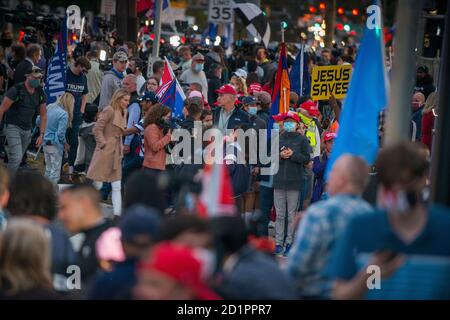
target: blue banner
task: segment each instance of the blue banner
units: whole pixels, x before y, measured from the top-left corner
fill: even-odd
[[[61,25],[61,29],[58,36],[58,41],[56,49],[54,54],[49,64],[47,71],[47,76],[45,84],[45,92],[47,96],[47,103],[49,104],[55,102],[66,90],[67,49],[67,18],[65,17]]]
[[[305,47],[306,46],[302,45],[301,49],[298,53],[291,70],[289,75],[291,86],[291,91],[295,92],[300,96],[310,96],[311,77],[308,70],[308,54],[304,51]]]
[[[388,83],[385,66],[383,30],[381,27],[371,28],[366,27],[362,41],[357,55],[355,64],[349,87],[340,116],[338,136],[335,140],[331,155],[328,161],[326,174],[327,178],[335,161],[342,155],[346,153],[359,156],[366,160],[369,164],[373,164],[376,158],[378,150],[378,122],[379,114],[388,104]]]

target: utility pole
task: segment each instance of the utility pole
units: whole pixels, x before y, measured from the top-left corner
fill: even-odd
[[[118,35],[120,39],[125,40],[127,36],[128,24],[128,0],[116,0],[116,15],[115,13],[117,24],[117,29]]]
[[[327,0],[326,4],[325,21],[326,28],[325,39],[325,47],[327,48],[331,48],[332,46],[332,42],[334,39],[335,22],[336,18],[336,0]]]
[[[445,205],[450,207],[450,152],[448,146],[450,139],[450,51],[450,1],[448,1],[447,10],[445,17],[445,32],[442,47],[442,55],[440,61],[440,72],[438,92],[438,98],[436,135],[433,143],[431,173],[431,181],[432,185],[431,194],[431,198],[433,202]]]
[[[137,9],[137,5],[136,0],[128,0],[128,17],[127,36],[127,40],[129,41],[136,42],[137,40],[138,26]]]
[[[155,16],[153,29],[154,33],[154,37],[152,51],[152,55],[149,55],[147,74],[150,77],[151,73],[153,62],[157,60],[159,56],[160,41],[161,35],[161,25],[162,5],[162,1],[164,0],[155,0]]]
[[[399,0],[397,5],[396,22],[396,33],[394,41],[394,56],[392,66],[392,73],[389,103],[386,116],[386,129],[384,139],[384,145],[396,143],[402,141],[410,141],[411,111],[411,98],[413,90],[415,75],[415,52],[419,18],[422,7],[422,0],[411,1],[407,0]]]

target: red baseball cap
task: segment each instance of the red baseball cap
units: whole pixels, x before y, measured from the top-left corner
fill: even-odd
[[[249,94],[258,93],[256,92],[261,92],[262,90],[262,86],[260,84],[256,83],[253,83],[249,85],[249,89],[248,90]]]
[[[216,89],[216,93],[221,94],[228,94],[237,95],[237,93],[234,87],[230,85],[226,84],[222,86],[217,90]]]
[[[276,115],[273,115],[272,118],[273,118],[275,122],[279,122],[284,120],[285,116],[286,113],[280,113]]]
[[[306,101],[300,105],[300,108],[305,110],[311,115],[316,117],[320,115],[320,113],[316,103],[310,100],[308,100]]]
[[[141,273],[150,270],[159,272],[171,278],[180,284],[192,290],[195,294],[197,299],[204,300],[217,300],[221,299],[219,296],[206,286],[202,277],[203,262],[196,255],[195,250],[183,245],[179,245],[169,242],[162,242],[152,248],[151,253],[148,259],[139,263],[138,268],[138,272]]]
[[[294,112],[288,112],[284,114],[284,118],[283,121],[284,121],[289,118],[294,120],[298,123],[302,122],[301,121],[298,115]]]
[[[325,142],[335,139],[337,136],[338,135],[334,132],[327,132],[326,134],[325,132],[324,138],[324,142]]]

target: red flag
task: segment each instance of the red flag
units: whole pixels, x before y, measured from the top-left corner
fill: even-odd
[[[215,163],[211,165],[205,165],[202,180],[202,194],[200,195],[200,199],[198,207],[198,212],[200,216],[205,217],[224,216],[222,215],[231,216],[236,215],[236,209],[234,200],[231,180],[229,176],[228,170],[225,164]]]

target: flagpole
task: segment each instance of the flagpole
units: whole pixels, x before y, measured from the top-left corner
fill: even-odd
[[[287,102],[286,88],[284,86],[283,88],[283,92],[282,92],[284,103],[284,107],[288,110],[289,110],[289,106]],[[285,30],[282,25],[281,28],[281,40],[282,46],[284,43],[284,36]],[[280,58],[281,60],[281,55]],[[281,51],[280,52],[281,54]]]
[[[303,96],[303,84],[304,66],[304,49],[305,45],[303,40],[302,43],[301,50],[300,55],[301,53],[300,62],[300,93],[299,91],[300,97]]]
[[[154,31],[154,35],[152,51],[152,55],[149,55],[148,64],[147,75],[150,76],[151,74],[152,66],[153,62],[157,60],[159,56],[160,43],[161,31],[161,24],[162,8],[163,0],[155,0],[155,17],[153,31]]]

